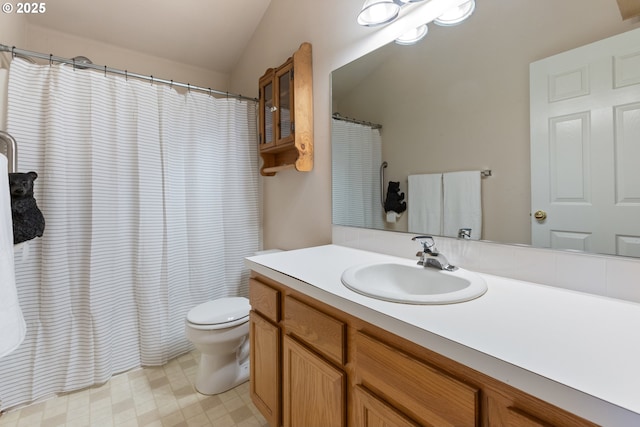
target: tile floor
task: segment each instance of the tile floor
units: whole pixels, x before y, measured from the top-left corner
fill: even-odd
[[[106,384],[75,392],[62,395],[21,408],[0,414],[0,427],[54,427],[58,426],[73,427],[77,426],[104,427],[110,426],[173,427],[211,426],[216,427],[267,427],[266,421],[251,402],[248,382],[219,395],[207,396],[197,393],[193,386],[199,356],[196,350],[174,359],[163,366],[137,369],[115,376]]]

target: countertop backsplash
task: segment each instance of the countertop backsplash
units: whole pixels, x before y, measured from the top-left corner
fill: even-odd
[[[598,295],[640,303],[640,259],[536,248],[524,245],[509,245],[478,241],[441,237],[436,237],[436,245],[439,251],[445,254],[450,263],[474,271]],[[408,258],[417,258],[415,254],[421,248],[411,240],[412,234],[339,226],[333,225],[332,244]]]

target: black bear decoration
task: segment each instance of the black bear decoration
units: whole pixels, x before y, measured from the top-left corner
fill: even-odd
[[[38,175],[32,171],[27,173],[9,173],[9,180],[11,200],[11,206],[13,225],[14,244],[24,242],[43,235],[45,224],[44,216],[38,207],[33,194],[34,182]]]
[[[400,191],[400,182],[389,181],[386,198],[384,205],[385,212],[394,211],[399,214],[406,210],[406,202],[404,202],[404,193]]]

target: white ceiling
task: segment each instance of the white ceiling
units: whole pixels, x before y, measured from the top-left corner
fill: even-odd
[[[179,62],[223,73],[229,73],[236,64],[272,0],[56,0],[46,3],[46,13],[28,16],[30,23],[62,32],[137,51]]]

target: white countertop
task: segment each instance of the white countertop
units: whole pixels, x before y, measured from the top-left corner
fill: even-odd
[[[377,300],[352,291],[341,284],[340,276],[345,269],[354,265],[375,262],[391,262],[412,263],[413,260],[334,245],[309,248],[249,257],[246,261],[249,268],[319,300],[421,345],[571,412],[600,424],[613,426],[640,425],[640,304],[484,274],[489,289],[482,297],[464,303],[443,305],[408,305]]]

